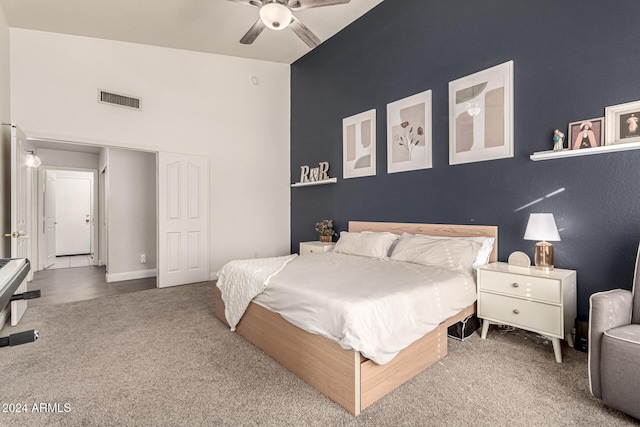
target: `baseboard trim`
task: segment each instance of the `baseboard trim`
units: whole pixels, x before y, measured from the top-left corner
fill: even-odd
[[[217,275],[217,271],[213,271],[215,272],[210,272],[209,279],[210,281],[214,281],[218,279]]]
[[[127,272],[119,273],[106,273],[106,281],[110,283],[111,282],[116,282],[130,280],[146,278],[153,277],[157,277],[157,269],[151,269],[147,270],[143,270]]]

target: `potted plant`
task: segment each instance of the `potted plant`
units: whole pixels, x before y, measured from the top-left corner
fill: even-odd
[[[334,234],[336,234],[333,228],[333,220],[325,220],[327,219],[316,222],[315,229],[319,236],[321,242],[332,242]]]

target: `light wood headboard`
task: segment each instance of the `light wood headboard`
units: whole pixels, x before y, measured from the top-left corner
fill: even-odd
[[[393,223],[379,222],[369,222],[349,221],[348,227],[350,232],[360,232],[364,231],[381,232],[390,232],[396,234],[401,234],[405,232],[413,234],[419,234],[436,236],[457,237],[473,236],[478,237],[495,237],[495,243],[489,261],[493,262],[497,261],[498,247],[498,226],[470,225],[442,224]]]

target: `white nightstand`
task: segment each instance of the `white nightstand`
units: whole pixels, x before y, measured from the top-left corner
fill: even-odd
[[[572,270],[556,269],[549,271],[539,270],[532,266],[528,267],[511,266],[506,263],[492,263],[479,268],[477,272],[478,298],[478,317],[483,319],[482,339],[486,339],[487,332],[490,324],[504,324],[535,332],[548,337],[552,340],[556,361],[562,363],[560,340],[565,338],[569,346],[573,347],[571,332],[576,318],[576,272]]]
[[[330,252],[334,249],[335,242],[330,242],[310,241],[308,242],[300,242],[299,249],[299,254],[302,255],[312,254],[315,253]]]

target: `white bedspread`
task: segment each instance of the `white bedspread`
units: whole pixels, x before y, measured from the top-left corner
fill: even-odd
[[[379,364],[388,363],[400,351],[435,328],[443,321],[470,305],[476,300],[476,287],[474,277],[459,272],[395,261],[385,261],[363,257],[330,253],[323,253],[297,257],[269,281],[269,285],[253,301],[269,308],[300,328],[335,340],[344,348],[360,351],[364,356]]]
[[[225,316],[233,331],[253,298],[264,290],[273,276],[279,272],[291,261],[298,256],[294,254],[289,256],[231,261],[223,266],[217,274],[218,278],[217,285],[221,292],[225,307]]]

